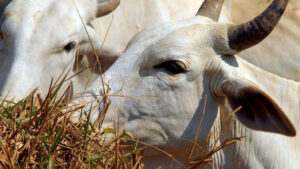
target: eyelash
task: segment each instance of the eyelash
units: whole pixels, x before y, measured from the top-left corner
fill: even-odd
[[[185,73],[186,71],[186,69],[181,65],[183,64],[178,62],[178,61],[170,60],[172,61],[167,61],[162,63],[155,66],[154,65],[154,69],[163,69],[170,73],[170,74],[174,75],[182,73]]]

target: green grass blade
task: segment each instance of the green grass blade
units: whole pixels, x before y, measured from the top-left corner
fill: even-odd
[[[62,134],[63,134],[64,129],[64,125],[60,130],[59,132],[55,138],[55,139],[49,151],[49,154],[52,155],[57,146],[58,146],[59,142],[60,139]]]

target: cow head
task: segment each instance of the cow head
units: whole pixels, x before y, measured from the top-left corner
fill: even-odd
[[[248,77],[239,58],[235,54],[260,42],[272,31],[287,5],[287,0],[276,0],[259,16],[245,24],[237,25],[216,23],[222,2],[217,0],[213,1],[206,0],[200,9],[196,17],[178,22],[171,22],[151,27],[136,35],[130,42],[125,51],[113,65],[104,73],[103,78],[106,82],[104,91],[101,80],[94,81],[90,87],[88,93],[93,95],[89,99],[100,99],[105,91],[109,91],[111,105],[108,110],[105,121],[105,126],[119,119],[122,123],[126,123],[126,129],[142,140],[156,145],[171,146],[181,141],[194,138],[199,125],[201,129],[201,138],[206,137],[211,130],[219,111],[219,106],[226,104],[233,110],[242,105],[241,110],[236,113],[237,119],[249,128],[256,130],[279,133],[290,136],[295,135],[295,129],[278,105]],[[103,108],[102,102],[93,104],[98,112],[94,112],[91,117],[94,123]],[[75,102],[80,102],[88,97],[83,97]]]
[[[0,92],[2,96],[15,97],[19,99],[23,98],[35,88],[39,87],[40,91],[45,94],[50,83],[51,78],[57,79],[60,74],[74,63],[75,55],[78,50],[85,51],[90,48],[90,41],[96,43],[95,39],[96,37],[94,30],[89,24],[92,19],[102,16],[114,10],[119,4],[120,0],[87,0],[83,1],[79,0],[25,0],[12,0],[6,7],[1,17],[0,62]],[[94,46],[101,44],[101,42],[97,42]],[[87,35],[88,31],[89,37]]]

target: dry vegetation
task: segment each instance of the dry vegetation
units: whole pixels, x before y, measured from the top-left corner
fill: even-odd
[[[71,111],[67,111],[67,106],[61,97],[57,97],[57,93],[62,83],[58,84],[51,84],[48,95],[43,99],[33,93],[25,99],[17,103],[2,102],[0,109],[0,128],[1,132],[0,139],[0,168],[92,168],[141,168],[141,151],[137,146],[138,142],[132,145],[120,145],[120,140],[121,136],[111,142],[105,142],[104,133],[117,133],[112,129],[105,129],[100,132],[99,128],[95,128],[88,120],[81,120],[76,124],[70,121]]]

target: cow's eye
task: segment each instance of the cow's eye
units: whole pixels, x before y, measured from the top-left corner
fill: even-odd
[[[67,44],[64,48],[65,51],[69,52],[76,47],[76,42],[71,42]]]
[[[154,66],[155,69],[163,69],[169,72],[170,73],[176,75],[174,74],[185,73],[186,71],[186,69],[183,63],[178,61],[166,61],[168,62],[164,62],[158,65]]]

